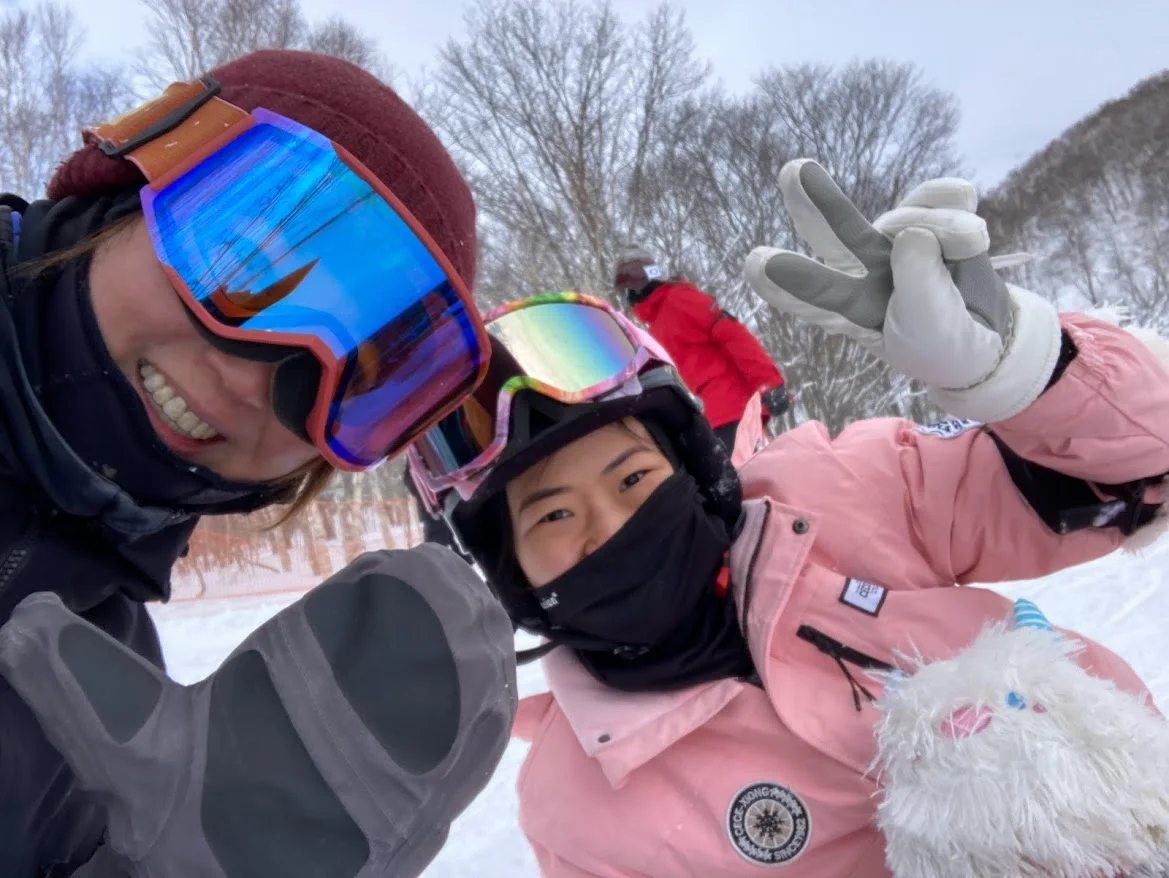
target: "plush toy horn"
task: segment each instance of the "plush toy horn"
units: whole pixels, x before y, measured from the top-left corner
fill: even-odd
[[[1027,599],[1017,599],[1014,604],[1013,625],[1014,629],[1030,628],[1054,632],[1054,628],[1036,605]]]

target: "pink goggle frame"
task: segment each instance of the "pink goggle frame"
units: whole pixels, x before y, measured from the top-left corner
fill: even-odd
[[[568,406],[636,395],[644,391],[639,375],[646,367],[658,364],[673,368],[673,362],[659,342],[602,299],[573,292],[559,292],[540,295],[499,306],[483,319],[489,336],[504,348],[521,371],[503,380],[493,401],[493,409],[485,412],[495,422],[489,443],[467,461],[440,474],[433,471],[431,462],[442,456],[440,449],[449,449],[443,429],[447,419],[467,419],[469,406],[478,408],[481,421],[485,409],[483,397],[489,393],[490,376],[478,393],[420,437],[407,452],[409,474],[432,513],[442,511],[440,496],[453,489],[464,501],[472,498],[508,444],[512,406],[517,393],[530,390]],[[598,361],[602,359],[600,348],[606,347],[603,361],[617,367],[610,375],[583,388],[570,390],[529,374],[529,367],[547,374],[557,372],[557,357],[567,352],[564,375],[589,358],[589,346],[595,347]],[[540,338],[535,332],[509,332],[506,346],[497,333],[500,326],[526,320],[521,313],[528,310],[534,319],[538,309],[557,306],[557,313],[552,319],[531,320],[533,330],[553,328],[553,333]],[[612,329],[617,329],[627,343],[630,354],[622,363],[613,362]],[[563,325],[569,338],[555,337],[557,325]],[[608,319],[598,324],[596,311],[604,312]],[[589,309],[590,314],[579,313],[573,321],[573,309]],[[607,332],[597,331],[606,323]]]

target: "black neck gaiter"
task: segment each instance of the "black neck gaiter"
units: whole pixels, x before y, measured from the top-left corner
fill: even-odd
[[[656,289],[662,285],[660,281],[649,281],[646,285],[639,290],[626,289],[626,294],[630,307],[634,307],[647,299]]]
[[[269,484],[230,482],[171,453],[157,437],[137,393],[109,356],[90,302],[88,257],[37,276],[25,284],[15,304],[22,354],[28,374],[46,414],[74,452],[92,468],[121,487],[139,503],[194,512],[243,511],[272,503],[277,493]],[[20,256],[23,263],[79,242],[133,208],[138,195],[129,193],[117,198],[34,203],[22,216]]]
[[[562,576],[532,591],[552,629],[547,633],[555,641],[572,648],[586,668],[602,683],[624,691],[661,691],[680,688],[720,678],[747,676],[754,667],[738,623],[734,600],[716,594],[716,582],[730,544],[724,524],[706,512],[695,480],[681,471],[663,483],[612,538]]]

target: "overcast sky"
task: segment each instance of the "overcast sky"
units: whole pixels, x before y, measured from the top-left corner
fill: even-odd
[[[1169,66],[1169,0],[985,0],[981,2],[906,0],[673,0],[686,14],[700,53],[712,63],[715,75],[732,89],[745,87],[756,73],[774,64],[809,62],[841,63],[857,57],[883,56],[918,64],[933,83],[958,95],[963,115],[958,148],[979,183],[989,185],[1086,113],[1107,100],[1123,95],[1135,82]],[[439,45],[462,32],[462,0],[301,0],[306,16],[317,21],[335,10],[378,39],[389,61],[410,74],[432,65]],[[96,56],[120,57],[144,39],[144,25],[138,0],[67,0],[88,31],[89,51]],[[616,8],[631,20],[641,18],[658,0],[616,0]]]

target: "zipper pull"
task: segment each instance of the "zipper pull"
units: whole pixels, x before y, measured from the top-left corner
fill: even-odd
[[[845,664],[846,660],[863,668],[872,668],[893,671],[893,666],[865,655],[851,648],[808,625],[801,625],[797,631],[797,636],[816,647],[819,651],[833,659],[849,683],[856,712],[862,712],[861,695],[863,694],[869,703],[876,703],[876,697],[861,683],[853,675]]]
[[[836,663],[848,681],[850,685],[851,692],[856,712],[862,712],[862,707],[860,696],[862,693],[870,703],[875,703],[876,699],[866,687],[855,679],[844,663],[842,658],[838,656],[833,656]]]

